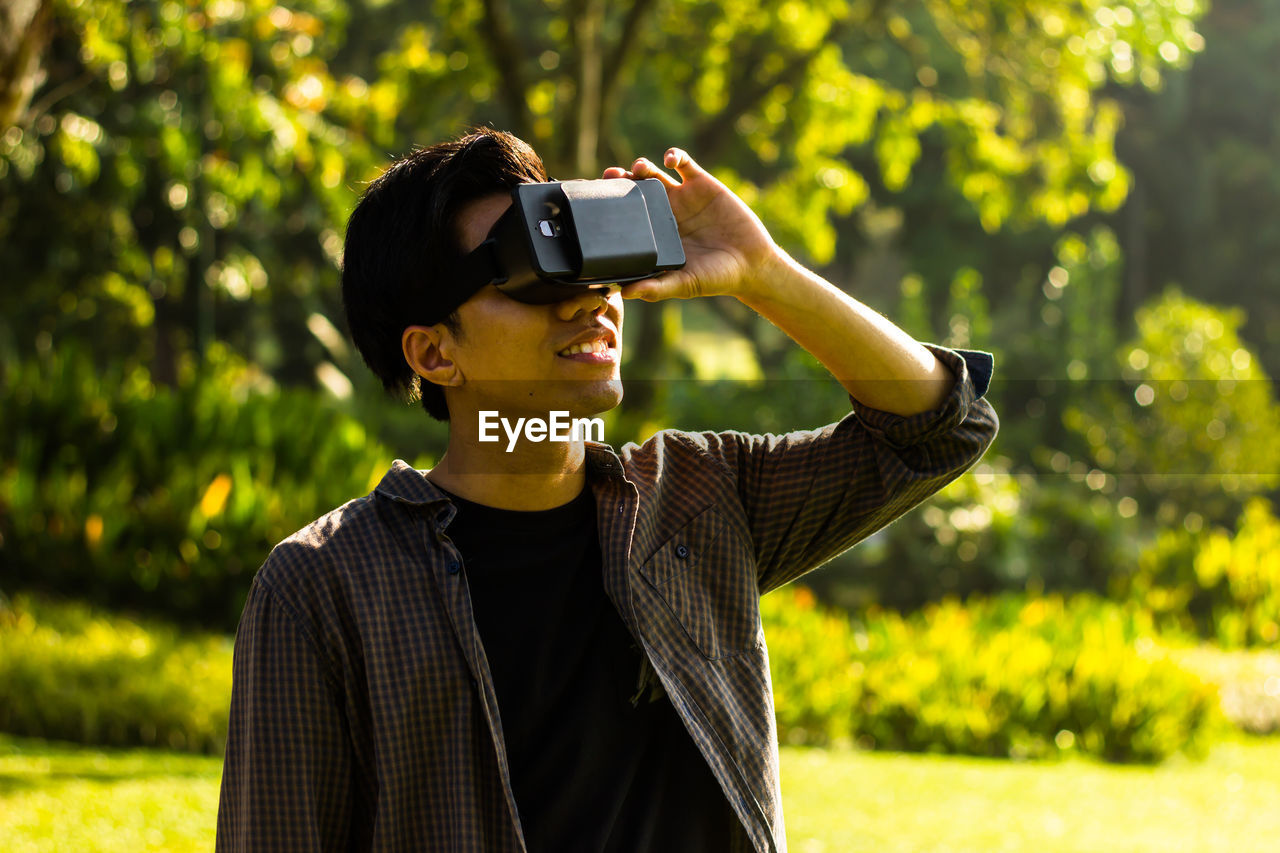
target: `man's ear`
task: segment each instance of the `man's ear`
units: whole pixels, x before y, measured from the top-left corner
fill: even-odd
[[[415,373],[428,381],[441,386],[459,386],[465,381],[460,369],[451,359],[454,337],[447,327],[442,323],[431,326],[409,326],[402,332],[402,350],[407,363]]]

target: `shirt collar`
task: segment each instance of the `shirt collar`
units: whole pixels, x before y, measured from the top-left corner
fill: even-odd
[[[403,460],[397,459],[375,488],[375,493],[398,502],[415,505],[428,505],[440,502],[448,502],[446,495],[426,477],[426,472],[415,469]]]

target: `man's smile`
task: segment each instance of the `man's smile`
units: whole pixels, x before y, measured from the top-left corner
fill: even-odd
[[[618,361],[617,334],[607,325],[597,325],[585,330],[557,352],[557,357],[593,364],[611,364]]]

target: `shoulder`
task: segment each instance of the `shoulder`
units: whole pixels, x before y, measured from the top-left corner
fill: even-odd
[[[346,583],[389,562],[392,556],[419,550],[421,529],[416,525],[436,495],[420,473],[398,460],[372,492],[343,504],[287,537],[274,547],[258,574],[258,580],[279,592],[327,583]]]
[[[269,583],[287,580],[293,574],[306,573],[341,562],[343,558],[358,554],[374,525],[376,512],[373,506],[375,495],[370,494],[348,502],[324,515],[282,540],[273,548],[258,574],[260,578]]]
[[[666,429],[656,433],[642,443],[627,443],[617,453],[628,475],[653,476],[668,475],[677,471],[729,474],[725,463],[725,448],[737,446],[737,433],[689,432],[676,429]]]
[[[270,552],[254,579],[255,585],[262,587],[275,600],[297,614],[315,609],[319,599],[329,599],[340,596],[351,572],[358,572],[381,537],[375,494],[369,494],[338,507],[282,540]]]
[[[850,416],[841,421],[813,429],[798,430],[783,434],[765,433],[748,433],[734,430],[691,432],[673,429],[663,430],[641,444],[628,443],[618,453],[627,469],[662,471],[672,465],[685,469],[708,471],[735,479],[750,469],[752,457],[776,457],[813,448],[836,439],[843,425],[853,421]]]

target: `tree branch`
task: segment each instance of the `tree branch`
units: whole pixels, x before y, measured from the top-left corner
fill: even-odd
[[[587,0],[581,14],[571,22],[581,59],[576,102],[574,169],[577,174],[584,175],[594,171],[598,162],[599,135],[602,111],[601,105],[603,65],[602,34],[604,15],[604,0]]]
[[[40,80],[40,60],[50,36],[48,22],[51,4],[43,0],[5,0],[0,6],[0,131],[20,121]]]
[[[655,10],[657,0],[637,0],[629,9],[616,45],[605,54],[612,59],[604,68],[601,89],[601,104],[599,114],[599,139],[608,140],[607,159],[614,163],[621,163],[617,156],[617,146],[615,137],[616,125],[615,119],[618,106],[616,94],[628,62],[634,54],[640,39],[640,33],[646,18]]]
[[[636,0],[629,8],[622,31],[614,48],[606,54],[612,58],[603,72],[602,95],[606,104],[610,101],[620,80],[620,73],[625,67],[628,60],[639,42],[639,33],[645,19],[656,7],[656,0]]]
[[[479,29],[483,40],[488,48],[501,81],[502,96],[510,112],[515,134],[526,139],[533,128],[527,100],[528,87],[521,65],[523,55],[520,46],[513,33],[509,9],[505,0],[481,0],[484,11]]]
[[[833,25],[826,38],[810,51],[793,55],[783,68],[763,81],[751,81],[733,88],[733,93],[725,107],[716,114],[704,120],[695,134],[695,149],[703,161],[713,161],[719,157],[730,138],[737,118],[756,108],[775,88],[784,85],[794,85],[802,79],[810,64],[832,39],[837,27]]]
[[[752,79],[750,65],[744,67],[740,82],[732,87],[732,94],[726,106],[715,115],[703,120],[700,127],[695,133],[695,148],[700,159],[709,162],[719,157],[730,140],[737,119],[758,106],[776,88],[783,85],[795,85],[801,81],[813,60],[830,44],[837,43],[844,34],[855,27],[864,28],[873,20],[881,16],[890,0],[875,0],[866,14],[856,20],[851,17],[833,21],[826,34],[811,50],[793,54],[781,69],[763,81]]]
[[[568,44],[563,45],[561,66],[563,73],[574,85],[574,101],[564,105],[561,120],[557,122],[557,136],[555,160],[558,165],[552,174],[560,173],[561,179],[573,169],[579,136],[580,111],[575,102],[580,96],[584,60],[582,46],[577,43],[577,21],[585,14],[586,0],[567,0],[563,15],[569,26]]]

